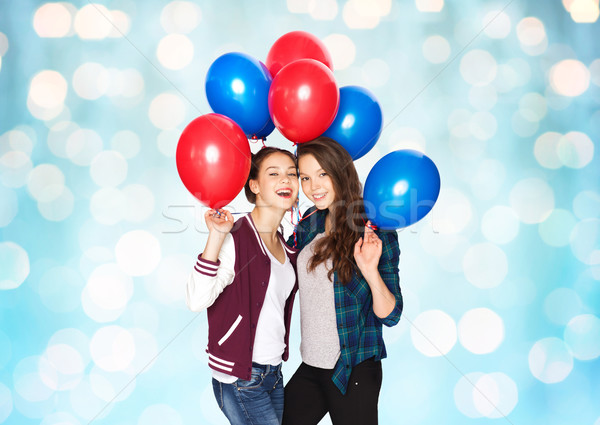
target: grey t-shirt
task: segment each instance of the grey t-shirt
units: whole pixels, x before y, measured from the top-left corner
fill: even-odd
[[[320,264],[311,272],[307,271],[308,262],[313,255],[315,243],[326,235],[320,232],[298,255],[297,262],[301,318],[301,342],[300,349],[303,362],[311,366],[326,369],[333,369],[340,355],[340,346],[336,318],[334,291],[333,282],[328,279],[327,275],[332,266],[331,260]]]

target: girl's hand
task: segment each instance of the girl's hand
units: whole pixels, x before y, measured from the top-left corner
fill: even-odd
[[[209,232],[209,233],[218,232],[225,234],[230,232],[233,226],[234,222],[233,217],[230,211],[222,209],[217,210],[213,209],[209,209],[204,216]]]
[[[371,274],[378,271],[377,268],[382,252],[382,243],[380,239],[370,227],[370,221],[368,221],[364,231],[364,236],[359,239],[355,245],[354,250],[354,256],[356,263],[363,275]]]

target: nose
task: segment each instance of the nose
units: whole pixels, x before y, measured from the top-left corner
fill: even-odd
[[[314,191],[320,188],[320,184],[318,183],[316,179],[311,179],[311,190]]]

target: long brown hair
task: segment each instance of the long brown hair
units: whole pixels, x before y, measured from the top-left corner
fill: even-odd
[[[314,249],[314,255],[310,260],[307,268],[312,271],[320,264],[331,258],[333,267],[328,274],[328,278],[332,280],[333,271],[337,271],[339,280],[342,284],[346,284],[350,281],[352,274],[356,267],[353,255],[354,245],[362,235],[362,231],[364,227],[364,206],[362,196],[362,186],[350,155],[341,145],[332,139],[325,137],[320,137],[312,141],[300,144],[297,151],[298,161],[304,155],[312,155],[331,179],[335,193],[335,201],[329,209],[332,225],[330,234],[317,242]]]

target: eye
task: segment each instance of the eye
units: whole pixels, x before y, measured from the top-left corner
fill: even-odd
[[[295,173],[291,173],[287,175],[294,177],[297,177],[297,174]]]
[[[270,173],[269,176],[276,176],[279,174],[275,172],[272,173]]]
[[[303,181],[307,181],[308,179],[308,177],[304,176],[305,177],[301,177],[300,180]]]
[[[324,172],[319,175],[321,177],[327,176],[327,173]]]

